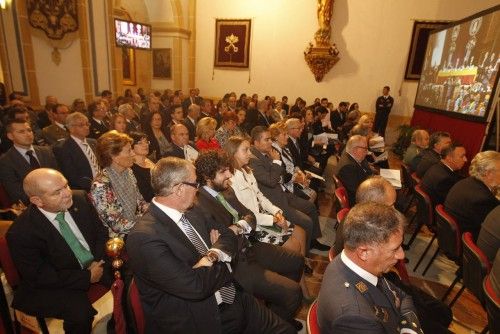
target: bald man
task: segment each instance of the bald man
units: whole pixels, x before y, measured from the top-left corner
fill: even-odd
[[[198,156],[198,152],[193,146],[189,145],[189,132],[187,128],[184,124],[174,124],[170,129],[171,142],[172,142],[171,148],[167,151],[166,156],[172,156],[191,161],[195,161]]]
[[[80,190],[71,191],[67,181],[61,173],[53,169],[41,168],[32,171],[24,178],[23,187],[31,203],[28,207],[13,223],[6,234],[8,245],[15,265],[20,274],[21,282],[14,294],[13,307],[33,316],[58,318],[64,321],[63,327],[66,333],[90,333],[94,316],[97,312],[92,306],[87,296],[91,284],[99,282],[109,286],[110,281],[110,271],[103,266],[104,251],[107,234],[93,207],[88,201],[85,192]]]
[[[393,186],[386,180],[380,176],[372,176],[360,184],[356,192],[356,203],[360,203],[373,202],[393,206],[396,200],[396,192]],[[344,222],[342,220],[337,228],[335,242],[333,246],[336,254],[340,254],[343,250],[344,242],[342,230]]]

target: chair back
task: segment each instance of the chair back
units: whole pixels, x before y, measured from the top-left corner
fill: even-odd
[[[434,230],[435,223],[434,222],[434,212],[432,202],[429,195],[424,191],[420,185],[416,185],[414,189],[415,189],[415,193],[417,200],[417,217],[419,226],[427,225],[431,230]]]
[[[307,316],[307,333],[312,334],[320,334],[320,329],[317,320],[317,298],[311,305],[308,311]]]
[[[344,208],[339,211],[338,211],[336,215],[337,221],[339,223],[343,221],[347,215],[350,210],[349,208]]]
[[[334,173],[333,178],[335,184],[335,188],[337,188],[344,187],[342,183],[338,177],[337,177]]]
[[[339,204],[342,209],[346,208],[350,208],[350,206],[348,198],[346,189],[344,187],[340,187],[335,189],[335,195]]]
[[[408,189],[412,192],[416,184],[414,179],[412,178],[410,170],[410,167],[404,163],[401,164],[401,168],[402,178],[403,176],[402,184],[404,189]]]
[[[330,262],[333,261],[333,260],[337,255],[334,249],[334,247],[331,247],[328,253],[328,257]]]
[[[415,185],[419,184],[421,180],[416,174],[415,172],[411,174],[411,177]]]
[[[8,283],[14,289],[19,285],[20,279],[17,269],[11,257],[6,238],[2,235],[0,238],[0,263],[2,268],[4,272]]]
[[[458,264],[461,264],[462,252],[462,241],[460,228],[455,219],[447,212],[445,210],[443,204],[436,205],[436,230],[439,247],[444,254]]]
[[[407,271],[406,266],[404,259],[400,259],[402,260],[398,260],[398,262],[394,266],[397,271],[400,278],[402,282],[408,284],[412,283],[410,281],[409,275]]]
[[[140,295],[136,284],[133,278],[129,286],[128,293],[128,300],[129,308],[132,314],[132,318],[135,325],[136,332],[139,334],[144,334],[145,330],[145,322],[144,315],[140,298]]]
[[[494,291],[490,278],[489,273],[485,278],[483,282],[483,289],[485,300],[485,306],[488,319],[488,326],[490,333],[500,333],[500,296],[496,294],[495,289]]]
[[[482,283],[485,277],[491,271],[491,264],[481,249],[476,245],[470,232],[465,232],[462,237],[463,251],[462,263],[463,265],[463,285],[480,301],[481,305],[485,305],[483,288]]]

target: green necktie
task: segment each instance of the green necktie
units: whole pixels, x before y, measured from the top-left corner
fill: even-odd
[[[90,263],[94,260],[92,253],[83,246],[77,238],[64,218],[64,212],[58,212],[55,218],[59,225],[60,232],[63,237],[84,269],[87,268]]]
[[[233,217],[233,224],[235,224],[238,222],[239,218],[238,212],[227,202],[221,193],[217,194],[216,198],[226,209]]]

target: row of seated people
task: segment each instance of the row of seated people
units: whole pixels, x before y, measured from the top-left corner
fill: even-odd
[[[258,197],[264,204],[254,202],[252,207],[262,229],[256,231],[257,238],[273,243],[287,245],[294,251],[287,256],[292,261],[285,261],[286,256],[276,255],[275,263],[269,263],[269,249],[265,253],[261,268],[276,266],[277,271],[283,274],[262,274],[264,282],[255,279],[259,275],[249,274],[241,275],[241,281],[252,279],[247,289],[265,298],[270,305],[277,304],[275,311],[291,322],[302,294],[297,294],[297,282],[291,288],[283,276],[289,273],[299,281],[302,274],[303,257],[311,246],[320,247],[316,240],[320,235],[317,210],[311,202],[294,195],[281,183],[286,164],[272,147],[271,133],[264,127],[257,127],[252,134],[254,159],[237,166],[240,170],[249,163],[255,172],[255,176],[263,190],[273,202],[268,201],[256,186],[255,179],[248,184],[254,193],[245,194],[250,198]],[[98,171],[90,190],[91,198],[100,217],[109,231],[108,236],[125,236],[144,212],[148,205],[138,190],[134,191],[135,179],[131,171],[137,146],[142,147],[142,152],[147,152],[148,139],[144,136],[137,136],[134,141],[126,135],[111,131],[101,136],[97,141],[94,156],[100,164],[95,167]],[[28,123],[19,121],[9,124],[9,133],[14,143],[14,151],[22,141],[16,134],[20,134],[29,149],[33,140],[33,135]],[[36,175],[30,180],[51,180],[50,173],[45,177],[41,177],[36,171],[47,171],[42,164],[44,161],[42,152],[49,154],[49,150],[32,150],[36,153],[27,156],[26,162]],[[283,123],[272,127],[276,140],[277,149],[283,149],[287,142],[287,124]],[[27,177],[25,181],[24,193],[31,203],[29,212],[36,206],[43,209],[43,203],[34,204],[33,197],[37,197],[26,184],[31,178]],[[240,147],[250,144],[243,137],[238,144],[233,144],[234,153],[230,160],[237,161],[236,154],[244,150]],[[75,112],[73,117],[80,120],[82,124],[74,124],[77,128],[88,129],[84,115]],[[187,141],[187,128],[182,125],[176,125],[172,130],[173,139],[177,129],[183,131],[182,138]],[[63,192],[67,198],[62,204],[72,202],[67,199],[68,193],[66,183],[64,187],[54,191],[59,197]],[[250,169],[247,169],[239,183],[245,184],[251,176]],[[12,240],[9,244],[18,245],[22,248],[27,245]],[[254,255],[248,251],[249,259],[241,262],[253,262]],[[240,159],[248,159],[249,151],[247,146],[245,151],[246,157]],[[87,161],[91,167],[94,159],[88,158]],[[13,256],[16,262],[18,252],[14,250]],[[267,206],[267,212],[263,215],[262,208]],[[243,247],[242,252],[246,254],[248,247]],[[143,161],[146,161],[146,153],[142,153]],[[292,230],[289,225],[291,221],[295,226]],[[287,290],[288,295],[277,292]],[[240,196],[245,196],[244,186]],[[25,270],[20,266],[21,276]],[[204,162],[198,158],[196,164]],[[226,146],[230,147],[231,138]],[[74,169],[80,164],[73,164]],[[295,121],[294,126],[301,125]],[[270,227],[266,233],[265,226]],[[273,223],[277,225],[274,229]]]
[[[434,206],[440,204],[444,204],[445,208],[457,221],[463,232],[472,232],[475,241],[477,239],[481,225],[488,214],[499,204],[498,197],[500,182],[500,153],[492,151],[479,152],[471,162],[468,177],[464,177],[460,172],[467,161],[465,148],[461,144],[452,142],[448,133],[438,131],[429,136],[425,130],[417,130],[412,138],[414,146],[410,146],[405,156],[413,155],[411,171],[416,171],[416,175],[421,178],[421,186],[429,195]],[[346,189],[349,202],[352,206],[356,201],[355,196],[356,190],[360,183],[375,173],[375,169],[366,158],[369,147],[365,136],[354,135],[348,141],[345,149],[336,168],[336,174]],[[418,141],[420,149],[414,149]],[[428,148],[422,149],[426,144],[428,141]]]

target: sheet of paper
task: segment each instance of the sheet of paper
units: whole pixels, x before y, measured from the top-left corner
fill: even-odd
[[[385,169],[381,168],[380,171],[380,176],[381,176],[392,184],[396,189],[400,189],[402,187],[400,170],[394,169]]]

